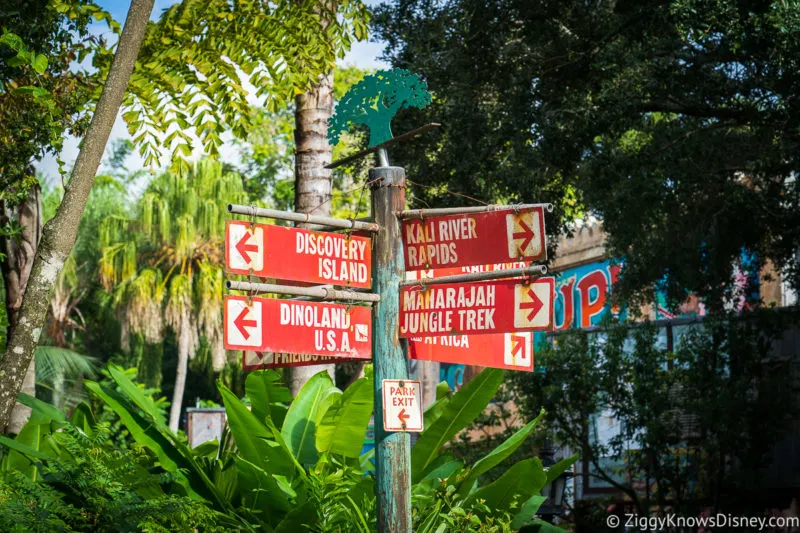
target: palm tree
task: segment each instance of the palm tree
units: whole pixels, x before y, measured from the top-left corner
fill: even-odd
[[[172,431],[177,431],[189,360],[194,357],[202,337],[210,347],[214,371],[221,371],[226,362],[222,331],[223,265],[223,250],[226,204],[230,202],[246,203],[247,199],[241,177],[233,173],[224,173],[221,163],[208,160],[199,162],[185,177],[165,172],[149,184],[137,206],[137,216],[134,221],[123,217],[108,217],[100,229],[102,252],[100,260],[100,277],[105,290],[112,294],[112,300],[121,322],[123,349],[129,349],[131,334],[141,335],[148,344],[162,343],[167,327],[174,332],[178,347],[178,361],[169,424]]]

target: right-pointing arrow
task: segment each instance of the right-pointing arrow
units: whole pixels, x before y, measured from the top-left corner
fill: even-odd
[[[528,302],[520,302],[520,310],[525,309],[531,309],[530,313],[527,315],[527,319],[530,323],[538,313],[544,306],[544,304],[532,288],[528,288],[528,295],[532,301]]]
[[[534,232],[525,222],[521,217],[518,221],[519,225],[524,229],[520,232],[515,232],[511,235],[515,241],[522,239],[523,241],[522,245],[519,247],[521,255],[524,255],[524,252],[528,247],[531,242],[535,236]]]

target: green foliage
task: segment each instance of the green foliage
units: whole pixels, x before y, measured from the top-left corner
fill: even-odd
[[[13,207],[26,198],[30,187],[36,182],[31,164],[48,152],[58,157],[66,132],[81,137],[86,129],[102,76],[100,72],[89,73],[74,65],[90,54],[94,65],[110,61],[111,50],[106,46],[105,39],[90,33],[89,26],[97,21],[104,21],[112,31],[119,32],[119,27],[106,12],[90,0],[14,0],[5,3],[0,14],[0,142],[5,148],[0,154],[0,200]]]
[[[12,455],[3,458],[3,470],[0,474],[0,530],[12,532],[90,531],[107,532],[142,531],[163,532],[173,531],[194,532],[199,526],[208,531],[223,531],[216,526],[217,514],[202,503],[187,497],[169,493],[170,476],[151,473],[152,460],[145,449],[123,450],[112,448],[107,426],[93,426],[93,435],[87,435],[77,427],[67,424],[62,431],[49,436],[58,455],[54,457],[40,457],[33,460],[39,474],[35,482],[16,469],[5,468]]]
[[[402,69],[382,70],[366,76],[345,93],[338,105],[328,128],[329,143],[333,145],[337,144],[342,134],[348,132],[351,125],[365,125],[370,131],[369,143],[370,147],[386,142],[392,138],[391,121],[400,109],[412,107],[421,108],[431,103],[431,97],[426,84],[419,76]]]
[[[113,527],[181,531],[201,523],[203,530],[277,531],[374,532],[376,519],[374,478],[360,467],[369,461],[353,452],[363,444],[371,411],[372,373],[354,382],[343,394],[323,371],[310,380],[286,411],[289,395],[275,371],[258,371],[248,375],[246,392],[252,409],[220,384],[229,423],[220,442],[211,442],[193,449],[166,427],[162,402],[154,400],[151,393],[132,381],[131,372],[110,364],[103,382],[89,382],[88,387],[99,404],[113,412],[129,434],[129,445],[123,447],[105,415],[95,416],[86,404],[79,406],[69,419],[60,411],[29,396],[20,398],[34,409],[31,419],[17,438],[0,437],[0,444],[8,450],[0,465],[0,518],[28,525],[35,512],[41,513],[41,526],[80,531],[93,527],[101,531],[117,531]],[[439,442],[444,424],[447,433],[462,430],[472,419],[458,416],[456,428],[443,415],[420,435],[422,455],[436,454],[424,476],[415,471],[412,492],[414,531],[507,532],[534,522],[540,491],[549,477],[537,458],[518,462],[494,483],[481,484],[482,473],[508,458],[529,436],[538,420],[531,422],[469,469],[429,443]],[[463,389],[455,394],[442,394],[438,408],[448,414],[454,409],[469,412],[486,407],[487,397]],[[481,390],[496,389],[499,371],[478,375]],[[551,468],[559,474],[573,459]]]
[[[146,165],[156,162],[161,145],[171,151],[176,170],[189,170],[185,158],[192,153],[192,132],[200,139],[207,155],[217,156],[222,134],[227,129],[240,139],[245,138],[252,124],[251,106],[243,84],[245,79],[255,87],[255,96],[264,100],[268,109],[274,112],[332,68],[337,57],[342,57],[352,41],[366,38],[367,9],[359,0],[331,3],[318,0],[303,2],[288,0],[269,2],[251,0],[232,3],[225,0],[185,0],[165,10],[157,23],[150,24],[124,103],[126,111],[123,115],[135,143],[139,146]],[[167,136],[162,140],[159,133]]]
[[[392,65],[420,73],[436,96],[431,106],[396,123],[405,127],[434,120],[445,124],[441,131],[427,135],[425,142],[407,143],[394,149],[393,158],[403,162],[409,176],[423,176],[425,188],[414,188],[414,200],[422,207],[464,202],[447,194],[456,191],[487,202],[552,202],[556,208],[548,229],[555,238],[585,211],[601,217],[609,256],[625,259],[616,295],[644,294],[660,284],[673,304],[683,301],[690,291],[705,297],[708,306],[717,310],[733,289],[733,266],[745,248],[796,280],[799,264],[793,257],[800,244],[800,185],[794,177],[800,164],[800,139],[797,134],[800,105],[795,97],[800,69],[800,19],[797,1],[698,1],[613,3],[459,0],[443,2],[413,1],[382,4],[375,12],[375,31],[387,44],[386,54]]]
[[[676,330],[676,347],[670,352],[658,338],[658,331],[651,327],[612,326],[597,333],[574,331],[557,336],[557,345],[537,347],[537,359],[547,367],[547,374],[514,375],[517,404],[525,415],[545,406],[550,438],[573,449],[586,449],[593,477],[624,492],[641,513],[668,503],[678,512],[690,515],[710,505],[719,510],[762,509],[769,505],[760,484],[766,483],[770,452],[784,434],[786,417],[796,412],[796,404],[792,401],[789,362],[774,357],[774,342],[797,323],[797,314],[768,311],[713,320]],[[614,416],[620,433],[604,441],[597,438],[598,416]]]

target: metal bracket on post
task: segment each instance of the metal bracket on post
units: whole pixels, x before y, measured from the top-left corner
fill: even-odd
[[[401,233],[401,223],[396,214],[405,208],[405,172],[403,168],[384,166],[369,170],[369,179],[372,189],[372,206],[374,222],[382,229],[373,236],[373,290],[381,299],[373,307],[373,348],[374,382],[376,492],[379,533],[411,533],[411,499],[410,434],[406,432],[388,432],[384,430],[383,415],[384,411],[382,387],[383,380],[408,380],[408,373],[406,352],[399,336],[399,289],[404,273],[404,264]]]

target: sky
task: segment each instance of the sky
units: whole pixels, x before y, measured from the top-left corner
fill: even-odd
[[[382,42],[369,41],[355,43],[344,59],[339,61],[339,65],[351,65],[366,69],[388,68],[388,64],[378,59],[384,47]],[[48,155],[35,165],[39,174],[44,178],[47,183],[59,183],[58,168],[55,157]],[[98,0],[97,3],[110,12],[114,19],[123,24],[130,2],[130,0]],[[79,150],[79,139],[68,135],[65,139],[62,158],[66,165],[67,171],[71,169]],[[226,141],[220,149],[220,158],[237,165],[240,161],[238,150],[231,141],[231,135],[227,134],[222,138]],[[106,155],[116,139],[131,139],[120,113],[113,127],[106,149]],[[151,20],[157,20],[163,10],[174,4],[176,0],[155,0]],[[135,151],[127,160],[127,170],[134,171],[144,168],[143,161]],[[381,0],[363,0],[365,4],[371,7],[378,5]],[[106,25],[96,24],[95,32],[108,32]],[[198,146],[195,155],[199,155],[202,151]]]

